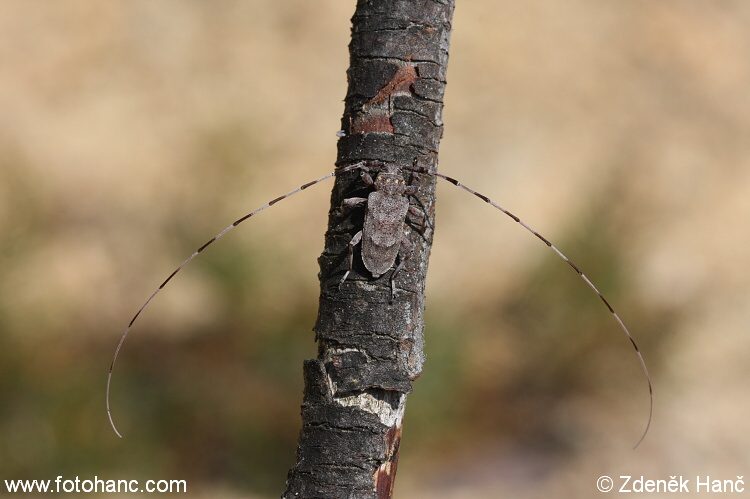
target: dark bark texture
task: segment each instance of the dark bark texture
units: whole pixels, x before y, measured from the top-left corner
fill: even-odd
[[[363,208],[344,215],[338,209],[345,197],[366,197],[371,190],[362,181],[358,169],[338,175],[333,189],[324,251],[319,259],[321,291],[318,318],[314,329],[319,348],[318,358],[304,363],[305,388],[302,409],[302,427],[295,466],[289,472],[284,498],[331,499],[388,498],[392,496],[406,397],[423,367],[423,321],[425,281],[433,231],[410,230],[408,238],[414,248],[395,281],[397,294],[389,301],[391,270],[375,280],[363,266],[359,249],[355,250],[354,271],[340,288],[339,282],[347,266],[347,244],[363,224]],[[385,165],[399,166],[409,184],[419,186],[419,203],[413,198],[410,203],[425,211],[431,222],[434,218],[434,175],[415,175],[413,171],[437,168],[438,145],[443,131],[441,116],[454,0],[359,0],[353,18],[348,85],[337,163],[339,168],[363,161],[376,172]]]

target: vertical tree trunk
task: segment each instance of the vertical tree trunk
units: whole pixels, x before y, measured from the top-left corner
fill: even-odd
[[[357,250],[354,269],[350,277],[339,289],[339,282],[346,267],[347,244],[364,223],[361,209],[345,216],[337,212],[343,198],[368,195],[357,169],[337,176],[333,190],[325,248],[319,260],[321,292],[315,332],[319,348],[318,358],[304,363],[305,390],[302,411],[303,424],[298,444],[297,461],[290,471],[284,498],[348,499],[392,497],[406,397],[423,366],[423,318],[425,279],[433,232],[429,228],[424,235],[410,230],[409,239],[415,248],[396,279],[397,293],[389,304],[391,271],[374,280],[363,266]],[[406,180],[420,187],[419,197],[431,221],[434,217],[434,176],[412,174],[413,169],[436,168],[439,142],[442,135],[442,105],[454,0],[358,0],[353,20],[348,87],[342,124],[345,135],[338,141],[338,168],[366,160],[372,166],[395,165],[403,169]]]

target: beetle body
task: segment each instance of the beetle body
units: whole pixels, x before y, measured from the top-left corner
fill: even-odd
[[[409,204],[409,196],[418,200],[416,194],[418,190],[417,186],[407,185],[404,179],[402,169],[394,165],[386,165],[372,178],[369,168],[363,165],[361,176],[364,183],[374,189],[367,197],[355,197],[344,199],[340,209],[342,214],[355,208],[365,208],[363,228],[355,233],[348,245],[348,267],[341,280],[340,285],[344,283],[353,269],[354,257],[354,247],[361,243],[361,256],[363,264],[373,277],[377,279],[389,270],[394,269],[390,276],[391,292],[391,301],[396,290],[394,279],[415,246],[409,241],[407,227],[411,227],[424,236],[424,224],[428,223],[426,213]]]
[[[362,235],[362,259],[365,266],[375,279],[393,267],[400,250],[405,232],[405,222],[410,203],[405,195],[406,186],[401,175],[388,172],[383,172],[378,175],[375,181],[376,190],[368,195]]]

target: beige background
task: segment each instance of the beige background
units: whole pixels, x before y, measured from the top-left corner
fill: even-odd
[[[344,91],[351,2],[334,1],[0,1],[0,10],[0,390],[0,479],[87,476],[189,479],[191,497],[277,497],[293,455],[299,421],[302,359],[315,355],[311,328],[317,307],[316,258],[321,249],[330,184],[283,203],[225,239],[176,279],[148,312],[126,346],[114,383],[114,407],[127,438],[118,442],[108,428],[104,408],[104,375],[119,333],[139,304],[182,258],[228,222],[282,192],[332,169]],[[594,295],[542,245],[491,209],[447,184],[440,186],[435,241],[428,282],[428,362],[408,407],[396,496],[404,498],[594,497],[598,475],[750,477],[748,256],[750,204],[750,4],[741,1],[475,0],[458,3],[454,25],[440,169],[498,200],[559,245],[598,283],[639,339],[655,381],[656,407],[652,431],[637,452],[631,449],[645,421],[648,396],[631,348]]]

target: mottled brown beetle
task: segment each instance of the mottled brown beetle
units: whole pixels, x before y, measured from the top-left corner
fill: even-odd
[[[366,207],[363,227],[352,238],[348,245],[348,268],[341,280],[340,285],[344,283],[352,270],[354,261],[354,248],[361,243],[361,252],[362,262],[374,279],[379,277],[395,266],[390,278],[391,288],[391,301],[395,293],[395,278],[413,249],[413,244],[408,240],[407,222],[410,216],[419,218],[411,221],[410,226],[418,228],[419,233],[423,235],[426,222],[430,223],[427,214],[415,206],[410,206],[409,197],[417,195],[418,190],[416,186],[406,185],[401,169],[394,165],[387,165],[373,178],[368,167],[362,166],[361,177],[366,185],[375,188],[367,197],[355,197],[344,199],[339,213],[344,214],[355,208]]]

